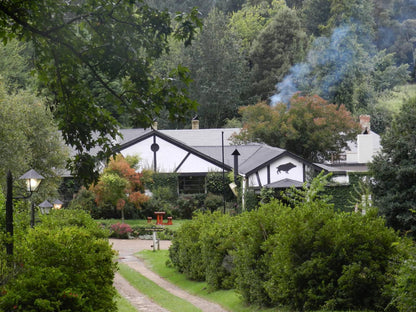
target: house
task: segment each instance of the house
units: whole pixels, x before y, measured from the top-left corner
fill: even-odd
[[[357,139],[348,143],[348,148],[335,158],[330,161],[325,163],[326,166],[335,169],[343,170],[347,172],[367,172],[368,170],[367,166],[372,160],[374,156],[378,154],[381,150],[380,136],[378,134],[371,130],[371,117],[368,115],[360,115],[360,123],[362,131],[357,137]]]
[[[241,145],[233,145],[232,136],[241,130],[237,128],[211,129],[199,129],[197,122],[193,121],[193,129],[173,130],[157,130],[155,126],[151,129],[125,129],[120,130],[122,137],[118,141],[119,146],[118,150],[123,156],[136,155],[140,157],[140,169],[150,169],[160,173],[177,173],[179,178],[179,193],[196,193],[205,191],[205,177],[210,172],[231,172],[237,165],[239,174],[242,178],[244,188],[250,188],[258,191],[262,188],[287,188],[293,186],[298,187],[302,186],[312,172],[318,173],[323,170],[327,172],[331,171],[337,176],[345,176],[345,171],[309,162],[302,158],[285,150],[258,143],[252,143]]]

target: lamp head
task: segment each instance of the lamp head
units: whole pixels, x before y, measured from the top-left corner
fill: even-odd
[[[36,170],[31,169],[20,177],[19,179],[24,180],[26,180],[27,191],[30,193],[37,191],[38,188],[41,182],[44,178],[44,177],[35,171]]]
[[[48,200],[46,200],[40,204],[39,205],[40,209],[42,214],[49,214],[50,210],[53,206]]]
[[[63,202],[58,199],[56,199],[53,203],[53,209],[58,209],[58,210],[62,208]]]

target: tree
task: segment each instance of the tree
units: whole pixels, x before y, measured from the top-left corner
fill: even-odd
[[[32,70],[34,70],[33,64],[30,63],[29,60],[31,49],[29,44],[13,39],[6,45],[0,45],[0,75],[3,84],[9,94],[15,93],[20,90],[29,89],[35,89],[36,85],[36,77],[30,74]]]
[[[413,97],[404,103],[399,113],[393,121],[391,128],[387,130],[381,141],[382,149],[381,153],[375,157],[369,167],[374,178],[373,189],[375,205],[380,208],[380,213],[385,216],[388,225],[399,231],[403,234],[409,234],[416,238],[416,215],[414,212],[416,205],[415,193],[416,177],[416,98]]]
[[[240,109],[244,125],[241,133],[236,136],[236,140],[262,142],[272,146],[283,148],[288,150],[311,161],[321,161],[329,159],[332,154],[339,154],[343,149],[347,147],[347,142],[355,138],[359,130],[359,125],[343,105],[339,106],[329,103],[318,96],[309,96],[305,97],[297,95],[291,99],[289,110],[285,104],[279,104],[273,107],[269,106],[264,103],[259,103],[254,106],[247,106]]]
[[[237,115],[238,108],[245,100],[241,98],[241,94],[247,89],[248,77],[248,66],[241,48],[241,44],[237,37],[228,29],[228,18],[224,13],[214,8],[205,19],[203,30],[195,41],[192,47],[185,52],[190,56],[185,59],[189,60],[188,68],[190,68],[193,81],[190,85],[190,96],[199,103],[198,112],[200,122],[202,127],[207,128],[218,128],[223,126],[227,118],[231,119]]]
[[[47,178],[43,183],[39,197],[56,196],[56,191],[59,185],[60,177],[64,170],[69,154],[56,125],[53,119],[53,115],[46,106],[42,98],[36,97],[32,91],[21,90],[16,93],[8,94],[6,87],[0,80],[0,177],[5,177],[8,170],[11,170],[14,176],[18,177],[29,169],[34,169]],[[4,183],[6,178],[2,178],[0,183]]]
[[[107,167],[105,168],[96,185],[92,185],[91,189],[96,195],[95,200],[98,205],[111,204],[119,210],[121,211],[122,223],[124,222],[124,209],[127,201],[133,204],[138,209],[140,209],[142,204],[149,199],[144,193],[143,176],[141,173],[136,172],[134,167],[138,164],[138,159],[132,161],[132,158],[125,158],[119,154],[115,158],[111,158]]]
[[[312,34],[317,37],[323,35],[322,30],[323,26],[327,24],[328,20],[330,17],[330,10],[331,0],[305,0],[303,4],[302,11],[302,23],[306,29],[308,34]]]
[[[94,180],[98,173],[95,169],[95,162],[97,158],[105,159],[112,154],[112,140],[116,137],[118,130],[118,123],[105,107],[103,101],[122,111],[127,110],[132,114],[131,123],[135,126],[145,126],[150,124],[163,108],[167,108],[170,119],[180,118],[186,111],[195,109],[196,104],[186,96],[186,85],[189,81],[187,70],[179,66],[166,77],[153,76],[150,67],[155,60],[168,51],[168,38],[171,34],[176,40],[183,40],[188,46],[195,35],[195,27],[200,25],[196,9],[187,14],[176,14],[175,19],[176,30],[172,27],[171,17],[167,11],[161,12],[148,6],[141,0],[134,1],[124,0],[114,2],[109,0],[63,1],[53,1],[49,0],[37,1],[24,0],[19,2],[3,0],[0,4],[0,39],[7,43],[13,38],[31,42],[34,49],[34,60],[39,77],[49,91],[49,101],[59,122],[59,127],[66,142],[79,152],[74,158],[71,169],[86,181]],[[98,144],[103,150],[95,157],[91,156],[89,151]]]
[[[252,65],[252,72],[250,96],[257,97],[262,100],[267,100],[274,92],[276,83],[283,80],[284,77],[288,72],[292,65],[300,61],[305,53],[307,41],[306,35],[302,29],[301,24],[296,12],[288,8],[282,8],[273,18],[273,19],[258,36],[253,43],[249,58]]]
[[[235,12],[231,15],[229,24],[231,29],[242,41],[242,46],[244,50],[247,50],[247,55],[253,42],[258,35],[272,19],[271,17],[274,15],[285,6],[285,0],[273,0],[271,4],[264,2],[257,5],[251,6],[247,4],[243,6],[241,10]]]

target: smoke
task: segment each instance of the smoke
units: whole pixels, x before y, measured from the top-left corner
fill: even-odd
[[[283,103],[288,104],[290,99],[296,92],[303,91],[314,92],[314,90],[319,90],[322,97],[328,97],[331,93],[334,86],[336,86],[348,71],[348,68],[356,52],[354,51],[353,46],[350,26],[343,26],[335,29],[330,38],[324,37],[317,38],[313,43],[304,62],[292,66],[289,72],[280,83],[276,84],[277,93],[270,98],[271,105],[274,106],[278,103]]]

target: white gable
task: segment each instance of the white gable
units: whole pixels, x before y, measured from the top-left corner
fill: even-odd
[[[156,158],[156,170],[159,172],[169,173],[173,172],[184,173],[204,173],[212,171],[219,171],[223,169],[178,145],[171,143],[159,137],[149,136],[151,137],[147,138],[121,150],[122,156],[135,155],[140,156],[140,166],[139,170],[146,169],[154,169],[154,161]],[[157,143],[158,149],[156,152],[152,151],[152,145]]]
[[[263,167],[256,172],[251,174],[248,177],[249,187],[262,187],[268,184],[276,182],[287,179],[295,181],[303,182],[305,181],[304,172],[304,166],[303,162],[289,156],[285,156],[278,159],[273,162],[268,166]]]

